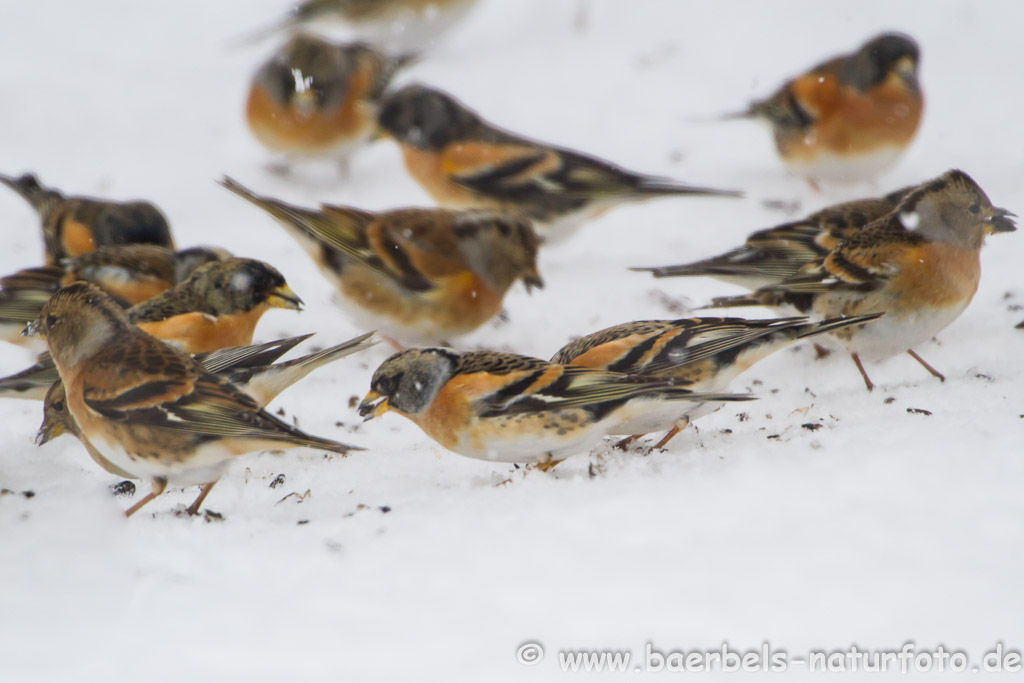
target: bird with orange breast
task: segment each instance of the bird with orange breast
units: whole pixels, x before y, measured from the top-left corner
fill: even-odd
[[[158,245],[174,249],[174,244],[166,218],[155,205],[147,201],[117,201],[85,197],[67,196],[58,190],[41,185],[34,174],[26,174],[19,177],[0,175],[0,183],[11,188],[27,201],[37,213],[41,221],[47,265],[58,265],[62,259],[76,257],[103,246],[141,243]]]
[[[214,247],[194,247],[176,252],[155,244],[128,244],[102,247],[77,257],[64,259],[61,264],[24,269],[0,278],[0,340],[35,349],[41,340],[21,335],[25,322],[35,318],[47,300],[61,287],[79,280],[89,281],[100,287],[125,307],[144,301],[169,289],[186,278],[196,268],[211,261],[224,259],[230,256],[225,250]]]
[[[446,92],[420,85],[411,85],[388,95],[378,117],[382,132],[400,145],[408,172],[442,205],[459,208],[486,208],[529,218],[547,244],[566,238],[586,222],[619,205],[666,196],[701,196],[740,197],[740,192],[690,186],[670,179],[636,173],[589,155],[535,141],[494,126]]]
[[[339,302],[361,327],[379,330],[399,343],[440,342],[471,332],[499,314],[504,298],[512,286],[521,280],[527,289],[544,286],[537,269],[538,238],[527,220],[490,211],[413,208],[374,212],[343,206],[325,205],[317,209],[304,208],[255,193],[227,177],[221,184],[271,215],[299,242],[341,294]]]
[[[265,313],[273,308],[301,310],[302,302],[287,284],[282,275],[270,265],[254,259],[231,258],[205,264],[178,285],[126,310],[129,320],[150,334],[188,353],[198,354],[251,344],[256,325]],[[23,370],[0,379],[0,398],[38,399],[42,397],[54,379],[54,360],[47,352],[39,354],[34,364]]]
[[[142,330],[189,353],[201,353],[223,348],[250,344],[257,324],[264,314],[272,308],[300,310],[304,302],[291,290],[281,272],[257,259],[233,258],[212,262],[198,268],[184,281],[173,288],[126,310],[127,318]]]
[[[817,188],[817,181],[849,182],[873,178],[896,162],[914,138],[921,122],[924,100],[918,78],[920,54],[917,43],[907,35],[886,32],[872,39],[852,53],[835,57],[786,82],[770,97],[753,102],[745,112],[727,117],[760,119],[770,124],[779,156],[790,171],[809,180]]]
[[[400,351],[378,367],[371,380],[371,388],[359,406],[360,415],[369,420],[392,410],[408,419],[445,448],[465,456],[489,461],[534,464],[544,472],[571,455],[586,452],[609,434],[619,434],[622,426],[653,412],[668,410],[678,419],[687,405],[711,401],[744,401],[753,398],[747,395],[694,391],[676,384],[672,379],[648,378],[577,366],[554,363],[515,354],[495,352],[456,353],[450,349],[425,347]]]
[[[305,158],[332,158],[337,160],[343,173],[347,172],[350,155],[373,136],[377,129],[376,121],[381,99],[393,76],[410,59],[403,57],[390,57],[365,44],[336,44],[316,35],[300,33],[293,36],[260,67],[252,80],[246,104],[246,117],[250,130],[262,145],[288,162]]]
[[[291,360],[275,362],[290,350],[313,335],[309,334],[243,347],[234,347],[196,355],[196,359],[206,371],[220,376],[237,386],[264,407],[284,391],[320,367],[367,348],[375,344],[370,338],[373,333],[367,333],[341,343]],[[67,408],[66,392],[54,365],[52,381],[44,396],[44,417],[36,437],[36,444],[43,445],[65,433],[69,433],[81,440],[79,428]]]
[[[89,445],[90,454],[115,474],[151,480],[153,490],[125,512],[129,517],[171,485],[202,485],[200,495],[186,511],[194,515],[233,458],[253,451],[302,447],[345,453],[358,447],[307,434],[263,410],[257,402],[232,383],[205,370],[197,360],[142,331],[128,320],[123,309],[95,286],[80,281],[59,290],[44,307],[38,318],[26,328],[26,334],[43,333],[65,389],[68,410],[77,427],[79,438]]]
[[[849,325],[830,334],[847,348],[869,391],[874,388],[861,360],[883,360],[905,352],[943,382],[946,378],[913,350],[955,321],[971,302],[979,285],[981,272],[980,251],[988,234],[1016,231],[1012,213],[993,205],[988,196],[972,178],[962,171],[952,170],[907,192],[894,210],[844,238],[820,257],[808,261],[795,275],[760,288],[750,294],[716,298],[705,308],[759,306],[798,311],[824,318],[885,312],[885,317],[864,325]]]

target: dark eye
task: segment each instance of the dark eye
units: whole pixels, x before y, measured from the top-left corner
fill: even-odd
[[[54,408],[59,411],[63,411],[64,409],[64,401],[56,401],[53,405]]]
[[[969,211],[973,214],[977,214],[979,213],[981,208],[979,202],[976,202],[969,207]]]
[[[47,328],[53,327],[57,321],[56,316],[52,315],[47,315],[45,322]]]

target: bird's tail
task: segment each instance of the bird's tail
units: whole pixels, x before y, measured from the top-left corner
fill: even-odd
[[[58,191],[41,185],[36,176],[30,172],[17,177],[0,174],[0,183],[12,189],[30,204],[41,216],[45,216],[53,205],[63,199],[63,195]]]
[[[651,176],[639,176],[632,189],[638,194],[655,196],[674,195],[714,196],[740,198],[744,196],[743,191],[698,187],[685,184],[667,178]]]
[[[255,193],[231,178],[226,176],[218,182],[227,189],[267,212],[293,234],[308,249],[308,239],[318,244],[325,244],[342,252],[352,254],[355,250],[354,245],[364,226],[373,219],[374,214],[349,207],[324,205],[321,211],[307,209]]]
[[[0,379],[0,398],[16,398],[36,400],[42,400],[53,383],[60,380],[60,375],[52,358],[47,352],[39,355],[36,363],[22,371]]]
[[[303,447],[328,451],[343,454],[353,450],[357,451],[366,450],[361,447],[310,434],[264,411],[264,417],[278,424],[278,429],[272,432],[263,432],[260,436],[253,435],[260,446],[271,449],[277,446]]]
[[[327,364],[370,347],[378,342],[370,339],[374,333],[370,332],[329,348],[288,361],[253,369],[246,373],[250,376],[244,383],[244,390],[262,405],[266,405],[285,390],[307,376],[315,370]]]
[[[228,190],[250,202],[272,216],[288,229],[295,229],[309,236],[313,233],[309,228],[308,223],[319,218],[318,212],[298,207],[270,197],[257,194],[233,179],[226,176],[218,182]]]
[[[197,355],[196,358],[208,372],[221,373],[268,365],[273,363],[300,343],[313,336],[313,333],[276,340],[260,344],[225,348]]]
[[[773,292],[769,290],[759,290],[750,294],[720,297],[714,297],[709,304],[699,307],[694,310],[703,310],[721,308],[750,307],[768,307],[779,306],[785,303],[782,292]]]
[[[34,268],[27,268],[0,279],[0,321],[23,324],[35,319],[51,296],[61,287],[66,274],[63,268],[56,266],[43,266]]]
[[[831,318],[820,322],[807,323],[796,328],[796,338],[800,339],[810,337],[829,332],[851,325],[867,323],[882,317],[885,313],[875,313],[857,316]]]
[[[743,267],[740,257],[745,256],[749,250],[741,248],[720,256],[686,264],[652,267],[632,267],[628,269],[635,272],[650,272],[655,278],[727,275],[745,274],[748,269]]]
[[[297,26],[297,11],[293,9],[283,16],[269,23],[230,39],[227,45],[231,48],[238,48],[247,46],[264,41],[274,35]]]
[[[758,397],[751,394],[717,393],[719,392],[695,392],[684,387],[670,385],[662,390],[664,398],[671,400],[683,400],[695,402],[739,402],[757,400]]]

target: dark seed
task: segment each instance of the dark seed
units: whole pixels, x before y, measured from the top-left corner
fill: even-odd
[[[136,485],[131,480],[125,480],[116,484],[111,487],[113,494],[120,497],[127,497],[134,496],[136,492]]]

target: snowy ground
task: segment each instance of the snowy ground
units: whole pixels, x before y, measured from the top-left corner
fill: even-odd
[[[573,648],[645,649],[759,648],[764,641],[797,657],[808,649],[934,647],[965,650],[974,666],[995,643],[1023,647],[1024,359],[1020,275],[1024,237],[996,237],[983,254],[984,277],[973,306],[921,354],[948,375],[941,385],[906,356],[869,368],[880,389],[866,394],[853,365],[839,356],[813,363],[810,348],[779,353],[745,375],[734,389],[756,391],[764,400],[720,411],[655,455],[600,452],[568,460],[550,476],[467,459],[444,451],[396,415],[361,426],[348,398],[365,393],[371,371],[389,353],[382,346],[322,371],[275,403],[309,430],[366,446],[368,452],[334,459],[315,453],[251,456],[238,461],[207,501],[225,520],[213,523],[174,515],[196,492],[172,492],[127,522],[109,477],[68,437],[39,450],[32,443],[40,405],[6,400],[2,408],[7,447],[0,466],[0,573],[0,678],[6,681],[352,680],[441,681],[545,680],[562,678],[556,652]],[[710,2],[593,0],[583,29],[576,27],[576,2],[485,0],[476,14],[407,76],[449,89],[497,123],[643,170],[750,193],[744,201],[678,199],[619,209],[591,225],[577,239],[541,254],[547,288],[529,297],[519,287],[506,300],[510,323],[487,326],[462,342],[547,357],[570,337],[626,320],[672,316],[669,299],[701,303],[730,289],[710,281],[656,280],[624,269],[707,257],[788,216],[763,200],[799,201],[801,214],[852,196],[879,193],[959,167],[973,175],[998,205],[1024,210],[1019,34],[1024,8],[1019,2]],[[281,228],[213,183],[222,173],[295,202],[333,201],[374,208],[427,203],[429,198],[406,176],[394,147],[385,142],[356,159],[350,182],[338,182],[331,168],[305,169],[299,182],[271,176],[240,118],[247,78],[271,45],[231,50],[229,39],[280,14],[286,2],[163,2],[33,0],[6,12],[0,32],[0,172],[37,171],[43,181],[75,193],[151,198],[167,211],[180,244],[216,243],[277,265],[308,304],[308,311],[269,313],[256,334],[260,340],[315,330],[322,345],[360,333],[332,305],[330,288]],[[839,188],[819,196],[780,170],[766,132],[755,125],[698,125],[692,120],[736,108],[811,62],[849,48],[883,28],[908,31],[921,42],[927,109],[920,135],[902,162],[875,185]],[[0,195],[5,240],[0,273],[39,262],[41,247],[34,216],[15,194]],[[548,656],[530,668],[516,662],[516,649],[528,641],[542,643]],[[21,349],[1,348],[0,369],[14,372],[29,360]]]

